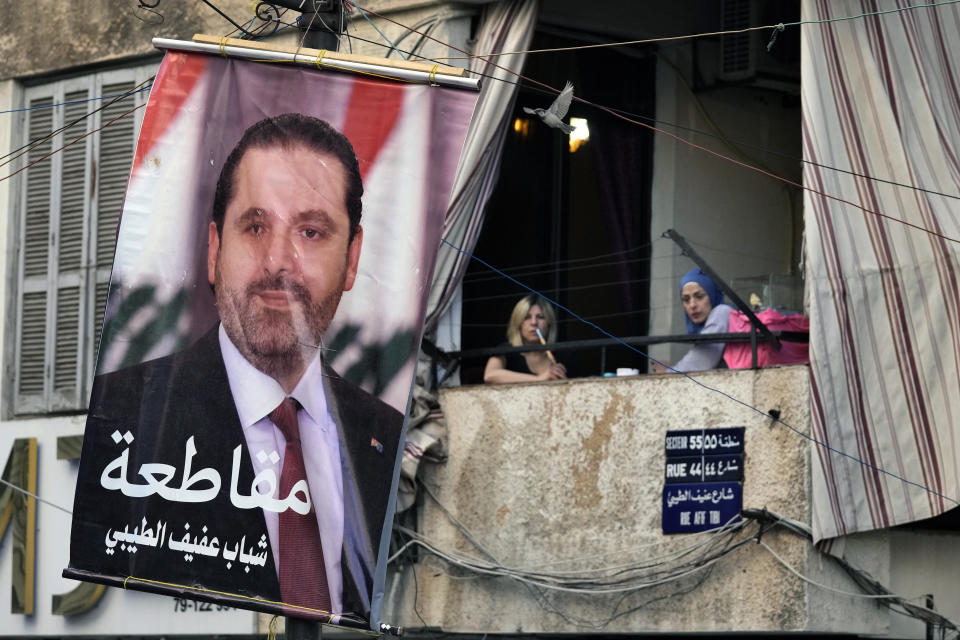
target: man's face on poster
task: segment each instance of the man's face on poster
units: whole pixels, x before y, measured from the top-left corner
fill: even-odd
[[[208,278],[214,285],[219,315],[228,336],[252,365],[277,378],[297,372],[321,344],[322,335],[330,325],[343,292],[351,289],[355,281],[363,233],[359,227],[351,240],[350,222],[346,206],[346,174],[342,163],[332,154],[320,153],[303,146],[249,148],[235,168],[233,196],[226,208],[221,236],[212,222],[209,229]]]

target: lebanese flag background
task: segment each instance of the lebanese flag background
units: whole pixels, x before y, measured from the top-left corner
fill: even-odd
[[[164,303],[186,295],[186,306],[166,335],[141,361],[163,356],[197,339],[218,320],[206,274],[207,229],[216,181],[223,163],[247,127],[268,116],[295,111],[321,118],[345,134],[356,150],[364,183],[363,214],[364,239],[358,278],[352,291],[345,293],[325,343],[336,343],[339,332],[349,330],[348,346],[328,355],[337,372],[365,386],[402,412],[406,410],[429,285],[457,161],[477,96],[475,92],[412,84],[278,63],[252,62],[200,54],[168,52],[160,68],[143,121],[120,227],[104,329],[118,334],[106,352],[99,355],[98,372],[103,373],[131,364],[123,348],[140,330],[155,323]],[[364,365],[381,366],[383,358],[397,358],[395,352],[376,357],[376,347],[400,335],[409,346],[396,375],[378,390],[375,372],[365,376]],[[115,313],[132,292],[152,287],[154,303],[119,319]]]

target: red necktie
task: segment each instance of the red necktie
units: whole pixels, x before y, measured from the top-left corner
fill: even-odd
[[[323,556],[322,545],[315,512],[316,507],[315,496],[311,490],[311,511],[303,516],[289,508],[279,513],[279,579],[282,599],[284,603],[317,609],[328,612],[332,609]],[[286,444],[279,489],[279,499],[286,499],[295,483],[307,477],[301,446],[297,414],[298,404],[293,398],[287,397],[269,416],[272,421],[284,434]]]

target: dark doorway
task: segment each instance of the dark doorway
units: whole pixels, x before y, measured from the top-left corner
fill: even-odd
[[[648,327],[650,234],[650,198],[653,146],[651,130],[575,101],[567,116],[587,119],[590,140],[571,153],[568,136],[524,113],[522,107],[547,107],[556,96],[525,86],[520,91],[505,145],[499,182],[488,204],[484,226],[475,251],[477,256],[617,336],[646,335]],[[655,60],[652,49],[603,49],[529,55],[524,75],[557,88],[572,80],[577,95],[591,102],[616,109],[634,119],[650,123],[654,114]],[[506,324],[513,306],[528,291],[472,261],[464,280],[462,349],[491,347],[505,342]],[[600,350],[564,352],[560,358],[575,376],[591,376],[623,366],[640,367],[640,357],[623,347],[613,347],[602,356]],[[558,309],[558,340],[566,341],[604,337],[596,330]],[[537,49],[577,46],[588,42],[537,32],[530,48]],[[485,359],[462,362],[461,380],[464,384],[481,383]]]

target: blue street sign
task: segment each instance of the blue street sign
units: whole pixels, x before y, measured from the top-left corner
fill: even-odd
[[[742,484],[738,482],[717,482],[713,483],[695,483],[668,485],[663,488],[662,529],[664,534],[698,532],[720,527],[739,515],[742,508]]]
[[[681,430],[669,430],[666,435],[666,457],[722,454],[729,454],[744,453],[744,427],[727,427],[725,428]]]
[[[737,481],[743,479],[744,454],[721,454],[719,455],[707,455],[687,457],[671,457],[666,459],[665,480],[666,484],[701,482]]]

